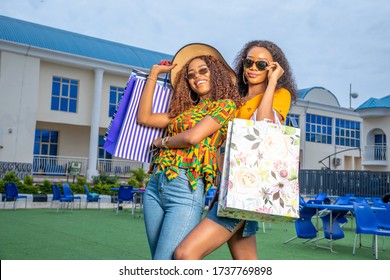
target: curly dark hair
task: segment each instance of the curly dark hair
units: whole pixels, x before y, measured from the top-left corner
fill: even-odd
[[[288,61],[283,52],[275,43],[269,41],[263,40],[255,40],[247,43],[237,55],[234,61],[235,68],[238,78],[238,83],[239,91],[241,96],[246,96],[248,91],[248,85],[244,83],[242,78],[243,76],[244,69],[242,61],[247,58],[248,52],[254,47],[261,47],[267,49],[271,54],[274,61],[278,62],[283,69],[284,73],[279,79],[277,83],[276,89],[285,88],[290,92],[292,101],[296,102],[297,96],[297,88],[292,72],[291,68]]]
[[[187,70],[190,62],[197,58],[202,59],[206,64],[210,71],[211,83],[211,90],[210,99],[213,101],[224,99],[230,99],[235,103],[237,108],[243,104],[243,101],[238,91],[237,84],[232,78],[229,71],[221,61],[212,56],[209,55],[205,56],[198,56],[193,58],[183,66],[183,67],[177,74],[175,82],[175,86],[170,104],[169,111],[170,117],[175,117],[199,102],[199,99],[194,105],[194,101],[190,99],[190,95],[194,96],[196,93],[192,91],[186,78]]]

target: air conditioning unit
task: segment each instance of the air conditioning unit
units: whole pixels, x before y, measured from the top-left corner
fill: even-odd
[[[342,158],[334,158],[334,165],[336,166],[340,166],[342,162],[341,159]]]

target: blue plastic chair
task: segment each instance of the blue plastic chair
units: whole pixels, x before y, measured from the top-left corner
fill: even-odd
[[[386,208],[386,211],[374,211],[375,215],[376,216],[378,225],[380,229],[389,230],[390,230],[390,204],[388,203],[386,203],[380,204],[376,206],[374,202],[374,206],[379,207]],[[383,244],[382,246],[384,250],[384,235],[383,237]]]
[[[95,193],[91,193],[87,185],[84,185],[85,190],[86,194],[86,200],[85,209],[87,209],[87,206],[89,202],[98,202],[98,209],[100,209],[100,199],[101,199],[99,194]]]
[[[321,192],[317,194],[317,196],[313,199],[308,201],[308,203],[324,204],[328,204],[330,203],[330,199],[328,198],[326,193],[325,192]]]
[[[50,208],[52,208],[53,202],[55,201],[59,201],[59,203],[57,207],[57,213],[59,209],[60,204],[62,209],[63,207],[66,201],[68,204],[72,202],[72,198],[70,197],[66,197],[61,194],[61,191],[59,186],[54,184],[50,187],[52,187],[52,190],[53,196]]]
[[[372,197],[371,199],[374,206],[377,207],[386,207],[384,206],[388,203],[384,203],[382,199],[383,198],[377,197]]]
[[[59,185],[51,185],[52,191],[53,196],[52,199],[50,207],[51,209],[54,201],[60,201],[61,197],[61,192],[58,186]]]
[[[338,211],[335,216],[341,227],[345,225],[348,222],[347,215],[349,211]],[[351,197],[345,196],[339,196],[335,202],[334,204],[339,205],[348,205],[351,203],[350,198]]]
[[[346,196],[339,196],[335,202],[334,204],[339,205],[346,205],[350,204],[350,197]]]
[[[346,214],[350,211],[340,210],[334,210],[329,212],[325,210],[321,213],[327,212],[320,216],[322,223],[322,229],[325,235],[321,238],[316,238],[319,240],[324,238],[330,240],[329,248],[333,253],[332,242],[345,237],[342,227],[347,221]],[[335,204],[343,205],[349,204],[349,197],[340,197],[336,200]],[[324,247],[327,248],[329,247]]]
[[[386,230],[390,230],[390,204],[388,203],[376,207],[381,207],[386,208],[386,211],[374,211],[377,221],[379,227]]]
[[[373,235],[374,239],[374,251],[375,259],[378,259],[377,236],[390,236],[390,230],[385,230],[380,228],[378,224],[377,219],[375,214],[371,208],[368,203],[363,202],[361,203],[353,202],[354,211],[356,222],[356,233],[354,241],[353,254],[354,256],[355,254],[357,237],[360,236],[359,248],[363,247],[362,246],[361,237],[362,234],[368,234]]]
[[[344,233],[341,227],[340,223],[338,219],[339,215],[344,216],[345,218],[345,214],[349,211],[344,211],[340,214],[341,211],[332,211],[332,222],[331,224],[330,217],[330,213],[328,213],[320,217],[322,221],[323,226],[324,236],[326,239],[330,239],[332,241],[344,238]]]
[[[4,201],[3,208],[5,208],[6,203],[8,199],[12,199],[14,203],[13,205],[13,209],[16,210],[16,201],[19,199],[25,199],[25,208],[27,208],[27,196],[25,195],[19,195],[18,189],[16,183],[12,182],[5,182],[5,196]]]
[[[68,199],[70,198],[72,202],[72,208],[74,208],[74,202],[75,200],[79,200],[79,209],[81,209],[81,197],[79,196],[74,196],[72,191],[69,185],[65,183],[63,184],[62,185],[64,197]]]
[[[217,189],[216,187],[211,187],[213,188],[210,188],[206,194],[205,199],[205,205],[210,206],[210,204],[216,193]]]
[[[116,214],[120,213],[119,212],[119,204],[126,202],[126,201],[130,203],[131,202],[133,202],[133,195],[134,195],[132,186],[120,186],[119,191],[118,189],[117,205]],[[132,213],[134,217],[134,212],[133,213],[132,211]],[[133,207],[133,212],[134,210],[134,208]]]
[[[300,195],[299,202],[300,214],[298,219],[294,221],[296,233],[296,236],[293,237],[285,241],[284,244],[286,244],[289,242],[298,238],[306,239],[308,239],[302,243],[305,243],[312,239],[317,237],[317,232],[316,228],[312,222],[312,218],[316,213],[316,209],[312,208],[305,207],[306,203],[302,197]]]

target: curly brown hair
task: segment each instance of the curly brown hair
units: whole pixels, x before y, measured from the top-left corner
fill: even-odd
[[[290,92],[292,101],[296,102],[297,96],[297,88],[292,72],[291,68],[288,61],[283,52],[275,43],[269,41],[263,40],[255,40],[247,43],[237,55],[234,61],[235,69],[238,77],[238,83],[239,91],[241,96],[246,96],[248,92],[248,85],[244,83],[242,78],[244,70],[243,64],[243,60],[247,58],[248,52],[254,47],[261,47],[267,49],[271,54],[274,61],[278,62],[283,69],[284,73],[279,79],[277,83],[276,89],[285,88]]]
[[[190,62],[197,58],[203,60],[206,64],[210,71],[211,83],[211,88],[210,99],[213,101],[224,99],[230,99],[235,103],[237,108],[243,104],[242,97],[240,96],[236,82],[232,78],[230,72],[223,63],[213,56],[208,55],[206,56],[198,56],[193,58],[183,66],[183,67],[177,74],[175,82],[175,86],[170,104],[169,111],[170,117],[175,117],[199,102],[199,99],[195,103],[191,100],[190,95],[197,95],[191,89],[186,78],[187,70]]]

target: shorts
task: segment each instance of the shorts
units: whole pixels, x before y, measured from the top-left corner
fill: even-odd
[[[211,210],[206,214],[206,218],[207,218],[222,226],[231,232],[233,231],[242,220],[238,219],[231,218],[225,217],[221,217],[217,216],[217,212],[218,204],[216,201],[213,206]],[[250,236],[255,235],[258,229],[259,229],[258,222],[256,221],[245,221],[243,233],[243,237],[247,237]]]

